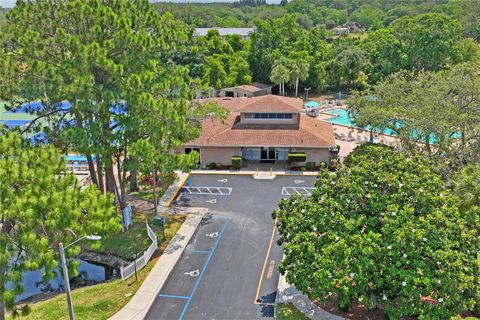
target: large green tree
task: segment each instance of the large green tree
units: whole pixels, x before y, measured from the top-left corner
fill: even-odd
[[[175,64],[179,52],[187,43],[186,28],[169,14],[160,14],[145,0],[130,1],[126,0],[39,0],[34,2],[21,0],[7,15],[7,27],[2,30],[0,65],[5,72],[0,73],[0,95],[14,107],[23,102],[40,101],[44,107],[34,112],[38,120],[33,121],[32,129],[46,132],[49,142],[87,155],[92,180],[101,188],[115,194],[118,203],[124,207],[126,200],[124,187],[125,167],[122,162],[128,158],[128,148],[130,143],[148,136],[149,132],[167,123],[189,133],[186,117],[186,101],[189,96],[189,79],[187,70]],[[169,140],[170,130],[163,130],[163,140]],[[58,130],[50,130],[52,123],[59,123]],[[71,105],[66,111],[63,101],[68,101]],[[152,127],[146,128],[144,123],[149,123]],[[92,160],[95,155],[96,167]]]
[[[400,140],[405,151],[422,152],[433,160],[443,175],[449,175],[454,170],[470,162],[475,162],[479,160],[480,108],[480,79],[477,74],[477,67],[469,65],[458,65],[450,70],[435,72],[424,72],[417,74],[402,72],[390,76],[374,87],[372,91],[354,94],[349,103],[349,109],[356,125],[380,133],[387,133],[396,135]]]
[[[55,269],[58,265],[58,243],[69,243],[85,235],[100,235],[116,232],[121,229],[119,217],[113,205],[113,198],[109,195],[105,196],[92,185],[83,190],[75,175],[67,173],[65,159],[53,146],[32,146],[15,134],[3,131],[0,135],[0,319],[5,319],[4,307],[10,310],[15,310],[14,302],[15,296],[23,292],[22,281],[22,272],[41,269],[44,281],[55,277]],[[80,247],[75,245],[66,250],[69,257],[79,253]],[[72,262],[72,268],[75,269],[76,264]]]
[[[480,209],[476,207],[467,212],[459,211],[456,198],[445,188],[443,182],[423,157],[418,155],[410,156],[380,145],[364,145],[353,151],[335,173],[324,171],[320,174],[311,197],[294,196],[281,201],[279,210],[274,213],[280,235],[279,244],[283,245],[285,257],[280,264],[280,271],[286,275],[286,280],[311,298],[323,301],[336,301],[341,308],[346,309],[353,303],[363,304],[370,308],[382,308],[388,317],[394,319],[417,317],[424,319],[447,319],[458,312],[467,310],[478,311],[480,290],[479,284],[478,253],[480,249]]]
[[[462,30],[461,26],[459,22],[443,14],[430,13],[413,17],[405,17],[397,20],[390,27],[402,46],[402,50],[406,56],[404,68],[408,70],[438,70],[455,60],[457,55],[456,48],[461,36]]]

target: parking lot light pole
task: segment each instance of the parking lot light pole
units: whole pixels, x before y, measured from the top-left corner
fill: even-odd
[[[86,239],[92,241],[96,241],[101,240],[101,236],[95,235],[90,235],[88,236],[84,236],[76,240],[64,247],[62,242],[59,244],[59,248],[60,252],[61,260],[65,285],[65,289],[67,297],[69,316],[69,320],[74,320],[73,301],[72,303],[71,291],[69,281],[68,271],[66,262],[65,253],[65,249],[82,240],[82,239]]]

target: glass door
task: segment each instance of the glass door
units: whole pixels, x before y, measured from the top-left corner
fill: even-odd
[[[272,147],[262,147],[261,150],[261,160],[264,161],[272,162],[276,160],[276,148]]]

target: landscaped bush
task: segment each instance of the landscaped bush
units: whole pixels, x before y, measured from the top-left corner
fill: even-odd
[[[288,160],[292,162],[302,162],[306,161],[306,154],[304,153],[289,153],[288,156]]]
[[[213,170],[217,169],[217,164],[212,162],[212,164],[211,162],[208,166],[208,169]]]
[[[307,162],[305,165],[305,169],[308,171],[314,171],[315,169],[315,162]]]
[[[232,156],[231,160],[232,164],[232,169],[237,170],[239,170],[241,167],[242,157],[240,156]]]

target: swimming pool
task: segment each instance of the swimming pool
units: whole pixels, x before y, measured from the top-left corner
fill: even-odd
[[[347,109],[339,108],[327,110],[323,113],[334,115],[332,117],[324,120],[334,124],[343,125],[357,128],[350,117]],[[390,129],[384,129],[383,134],[395,136],[397,134]],[[435,136],[432,134],[429,140],[432,145],[438,142]],[[461,137],[460,133],[456,132],[458,133],[454,133],[452,137],[456,139]],[[418,135],[415,133],[412,135],[414,139],[418,139]],[[370,130],[371,128],[370,126],[365,129]]]
[[[319,105],[321,104],[315,101],[309,101],[307,102],[303,105],[307,108],[313,108],[321,106]]]

